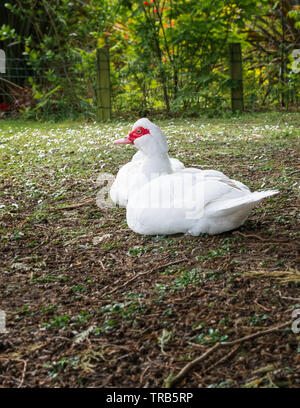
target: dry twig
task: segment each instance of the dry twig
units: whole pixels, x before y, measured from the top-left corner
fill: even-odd
[[[25,376],[27,365],[27,361],[25,360],[18,360],[22,362],[23,362],[24,365],[21,378],[20,383],[18,386],[18,388],[21,388],[23,384]]]
[[[23,384],[26,372],[27,366],[27,361],[23,359],[15,358],[0,357],[0,360],[5,360],[9,361],[12,360],[20,362],[24,363],[23,364],[23,368],[21,377],[20,382],[18,386],[18,388],[21,388]]]
[[[220,359],[215,363],[210,366],[205,370],[203,374],[205,374],[210,371],[218,365],[222,363],[232,356],[237,350],[239,348],[239,344],[237,344],[236,347],[232,348],[234,349],[232,350]]]
[[[54,208],[50,208],[49,211],[55,212],[57,211],[70,210],[78,208],[84,206],[88,204],[93,203],[95,202],[95,198],[91,198],[93,199],[88,199],[82,202],[69,205],[62,207]]]
[[[136,274],[134,277],[128,280],[120,286],[119,286],[115,288],[111,291],[106,294],[106,295],[110,295],[116,292],[117,290],[126,286],[130,283],[136,279],[141,276],[144,276],[153,272],[159,269],[166,268],[169,266],[180,263],[184,261],[187,261],[187,258],[182,258],[184,259],[177,260],[163,265],[157,266],[145,272]]]
[[[268,244],[275,244],[273,245],[280,244],[289,244],[291,243],[286,241],[280,240],[274,241],[270,241],[267,239],[265,239],[255,234],[245,234],[239,231],[234,231],[233,234],[242,236],[246,238],[255,238],[259,240]]]
[[[229,342],[217,343],[201,355],[184,366],[180,372],[176,375],[170,374],[166,379],[164,385],[165,388],[170,388],[187,375],[191,369],[195,367],[199,363],[216,350],[223,347],[233,346],[249,340],[255,338],[262,336],[262,335],[277,331],[286,326],[290,325],[293,321],[289,321],[281,325],[270,328],[266,330],[249,335],[243,337]],[[228,355],[224,357],[224,359],[230,357]],[[217,362],[219,364],[222,359]],[[214,366],[212,366],[208,369],[210,369]]]

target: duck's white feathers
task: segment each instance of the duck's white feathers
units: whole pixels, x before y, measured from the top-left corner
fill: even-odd
[[[142,166],[146,159],[146,156],[140,151],[136,152],[131,161],[121,167],[112,186],[110,190],[110,196],[113,202],[121,207],[126,207],[128,202],[129,191],[135,186],[137,189],[143,182],[147,181],[141,175],[141,170]],[[184,169],[184,164],[175,158],[169,158],[172,170],[172,172],[176,172],[180,170]],[[139,179],[139,182],[136,180]]]
[[[150,134],[146,134],[135,140],[134,144],[139,150],[130,162],[121,168],[113,185],[110,193],[113,201],[127,209],[127,222],[129,227],[137,233],[149,235],[165,235],[177,233],[183,233],[195,235],[202,233],[217,234],[237,228],[244,223],[253,207],[263,199],[279,192],[275,190],[271,190],[252,193],[247,186],[240,182],[229,178],[221,172],[214,170],[201,170],[194,168],[184,168],[183,164],[176,159],[169,159],[167,143],[163,132],[147,119],[141,119],[134,124],[133,129],[137,126],[141,126],[150,130]]]

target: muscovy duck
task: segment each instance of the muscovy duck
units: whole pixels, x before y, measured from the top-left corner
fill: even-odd
[[[166,235],[180,233],[190,234],[196,236],[202,233],[216,234],[235,229],[242,225],[248,217],[252,209],[264,198],[277,194],[277,190],[251,192],[247,186],[240,182],[229,178],[221,172],[214,170],[201,170],[194,168],[186,168],[176,159],[169,159],[167,141],[161,129],[146,118],[142,118],[133,125],[133,129],[124,139],[115,140],[114,144],[132,144],[139,150],[131,162],[121,168],[111,188],[110,194],[112,199],[115,203],[126,207],[126,215],[128,226],[136,233],[148,235]]]

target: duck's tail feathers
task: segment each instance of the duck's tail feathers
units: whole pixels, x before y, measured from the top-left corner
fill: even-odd
[[[231,199],[224,201],[226,202],[218,203],[212,209],[216,214],[218,216],[223,216],[232,214],[234,212],[238,212],[239,210],[246,209],[250,210],[263,199],[279,193],[279,190],[269,190],[265,191],[260,191],[262,192],[257,191],[235,199]]]
[[[262,200],[264,198],[272,196],[279,193],[279,190],[266,190],[268,191],[264,191],[258,192],[260,191],[256,191],[252,193],[251,194],[252,200],[255,202]]]

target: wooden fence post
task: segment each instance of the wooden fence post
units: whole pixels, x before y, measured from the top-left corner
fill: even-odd
[[[107,48],[98,48],[96,55],[97,56],[96,61],[96,119],[99,121],[106,121],[111,119],[111,99],[110,76],[109,51]]]
[[[231,103],[233,112],[240,111],[244,111],[243,89],[242,66],[242,62],[241,43],[229,43],[230,59],[230,65],[231,79],[233,83],[231,87]]]

